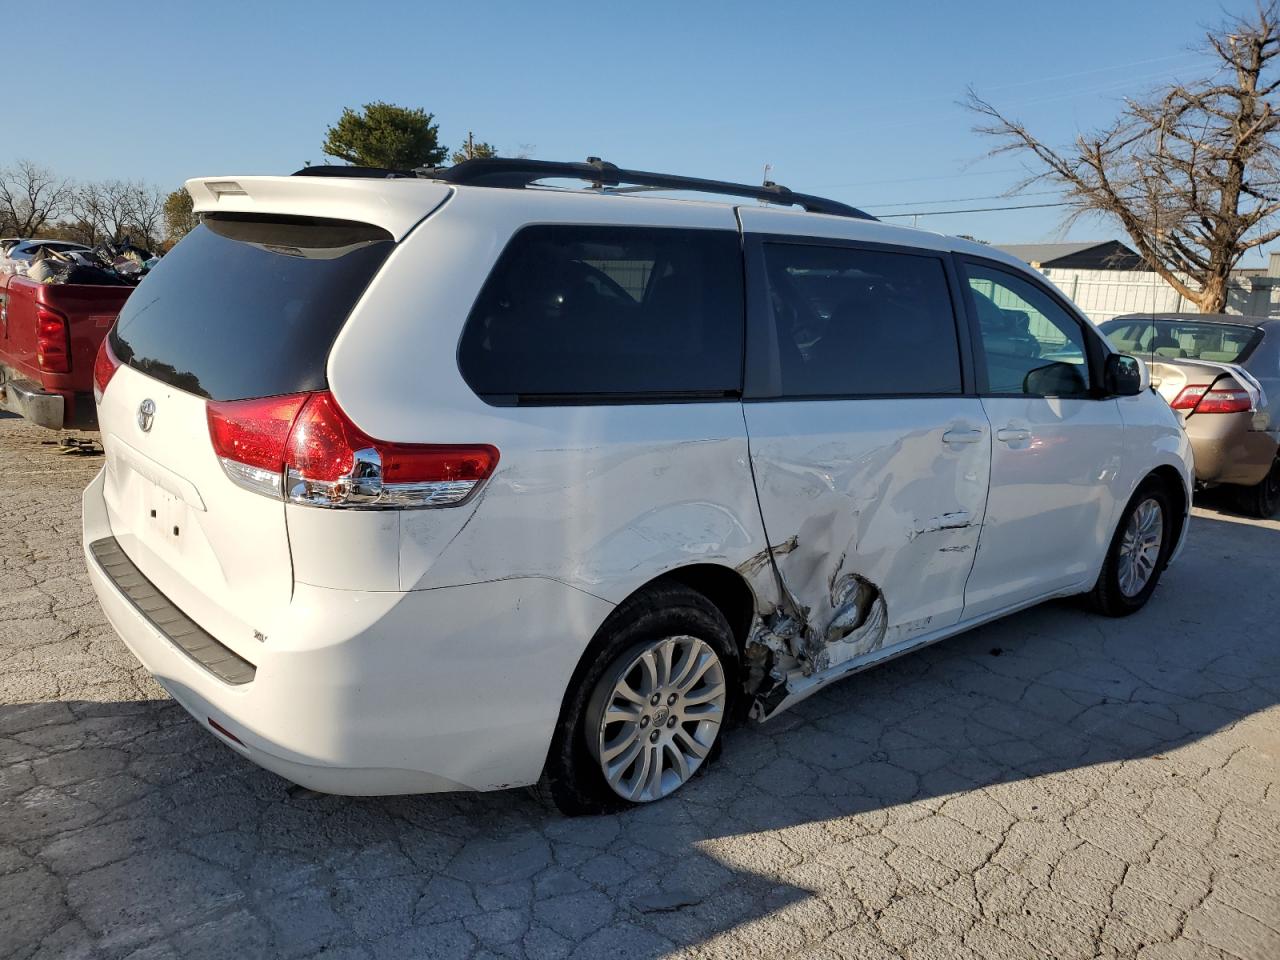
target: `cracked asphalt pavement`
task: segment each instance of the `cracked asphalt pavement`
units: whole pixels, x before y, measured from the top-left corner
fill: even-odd
[[[834,686],[769,724],[731,732],[721,761],[672,799],[621,816],[565,820],[522,792],[351,800],[304,793],[225,748],[165,696],[106,625],[82,570],[78,497],[102,459],[59,454],[51,433],[0,418],[0,958],[184,958],[734,958],[1280,958],[1280,523],[1246,521],[1213,507],[1196,508],[1191,543],[1143,613],[1124,621],[1098,619],[1069,602],[1052,603],[934,646]]]

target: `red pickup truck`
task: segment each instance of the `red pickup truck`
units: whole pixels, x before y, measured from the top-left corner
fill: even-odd
[[[24,276],[0,273],[0,408],[15,412],[35,423],[53,429],[97,429],[92,390],[95,354],[133,288],[129,286],[38,283]]]

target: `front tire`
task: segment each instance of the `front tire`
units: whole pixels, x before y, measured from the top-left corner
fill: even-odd
[[[681,788],[718,756],[721,735],[732,712],[738,680],[737,646],[723,613],[704,596],[680,584],[660,584],[625,602],[605,622],[576,673],[564,702],[539,791],[566,815],[600,814],[659,800]]]
[[[1141,485],[1127,504],[1112,540],[1099,577],[1089,596],[1091,605],[1097,612],[1114,617],[1129,616],[1145,606],[1156,587],[1173,546],[1173,519],[1170,497],[1164,484],[1154,479],[1149,479]]]

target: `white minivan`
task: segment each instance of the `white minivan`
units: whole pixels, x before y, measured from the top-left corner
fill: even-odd
[[[1072,304],[1026,265],[981,244],[883,224],[845,205],[771,186],[753,187],[585,164],[491,159],[405,176],[355,168],[313,168],[292,177],[220,177],[187,182],[202,221],[137,287],[103,346],[94,375],[106,465],[83,495],[83,540],[91,581],[115,630],[179,703],[235,751],[295,782],[323,792],[362,795],[541,786],[565,812],[601,811],[670,795],[712,759],[733,719],[766,720],[836,679],[1051,597],[1088,593],[1101,613],[1121,616],[1142,608],[1184,537],[1191,491],[1191,450],[1177,417],[1150,387],[1141,361],[1117,354]],[[653,198],[650,189],[725,194],[744,203]]]

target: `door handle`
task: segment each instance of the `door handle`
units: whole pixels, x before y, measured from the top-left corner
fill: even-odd
[[[1031,439],[1032,435],[1030,430],[1022,428],[1007,427],[997,430],[996,437],[1000,442],[1011,443],[1025,441]]]
[[[945,432],[942,436],[943,442],[949,444],[964,444],[981,442],[985,433],[981,430],[975,429],[953,429]]]

